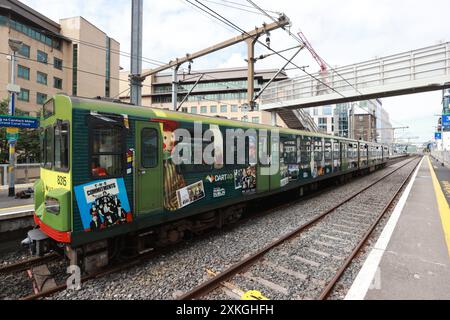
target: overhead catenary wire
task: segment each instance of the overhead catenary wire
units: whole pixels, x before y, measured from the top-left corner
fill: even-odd
[[[78,39],[66,36],[62,36],[74,42],[103,51],[108,51],[107,47],[102,45],[83,40]],[[166,65],[164,64],[166,63],[159,60],[143,57],[141,57],[141,61],[158,66]],[[120,50],[109,49],[113,53],[119,54],[121,56],[132,59],[133,57],[131,54]],[[34,28],[35,30],[45,34],[54,36],[61,37],[61,35],[42,29],[38,29]],[[227,88],[233,87],[237,89],[246,89],[244,88],[235,86],[231,84],[225,85],[220,85]],[[204,76],[216,80],[222,80],[207,74]],[[123,82],[128,80],[119,79]],[[69,69],[71,68],[66,67]],[[83,72],[85,71],[80,71]],[[110,78],[113,79],[115,78]]]
[[[75,43],[82,44],[86,46],[94,48],[105,52],[109,50],[111,52],[130,59],[134,57],[130,53],[120,50],[115,50],[102,45],[87,41],[71,37],[58,34],[44,29],[32,28],[32,29],[44,34],[49,35],[55,37],[67,39]],[[141,57],[141,61],[158,66],[164,65],[166,63],[155,59],[145,57]]]
[[[204,4],[197,0],[195,1],[206,9],[200,7],[188,0],[184,0],[186,1],[202,10],[223,23],[234,28],[238,31],[251,37],[256,41],[271,51],[276,52],[271,48],[263,43],[255,37],[253,37],[244,30],[232,22]],[[291,64],[295,66],[298,69],[326,87],[339,95],[344,98],[346,98],[346,96],[312,74],[306,71],[305,68],[300,67],[291,61],[290,65]],[[276,53],[279,57],[286,61],[290,61],[288,59],[279,53]],[[366,110],[369,114],[373,113],[361,106],[359,108]],[[343,80],[347,81],[346,79]],[[375,110],[374,113],[375,115]]]
[[[363,95],[361,91],[360,91],[335,69],[328,63],[322,58],[322,59],[330,70],[334,72],[336,74],[341,78],[361,95]],[[247,0],[247,2],[257,9],[275,22],[278,22],[273,17],[268,14],[266,10],[257,5],[254,1],[251,0]],[[297,36],[286,29],[284,29],[289,35],[301,44],[303,44],[303,41]],[[372,114],[372,112],[359,104],[357,102],[354,104],[358,104],[358,107],[366,111],[370,114]],[[373,106],[374,104],[370,99],[369,101]],[[388,122],[383,119],[380,120],[386,123],[386,122]],[[377,118],[375,114],[374,116]]]
[[[252,8],[252,6],[244,4],[245,3],[240,3],[235,1],[227,0],[217,0],[215,1],[220,1],[224,3],[227,3],[243,7],[248,8]],[[264,9],[264,11],[269,12],[275,15],[279,15],[280,13],[280,12]]]
[[[279,53],[262,42],[254,36],[252,36],[232,22],[204,4],[197,0],[194,0],[202,6],[206,8],[206,9],[201,8],[195,4],[188,0],[184,0],[187,2],[198,7],[200,9],[226,24],[234,27],[237,31],[247,35],[252,38],[257,42],[268,49],[273,52],[285,61],[289,61],[289,59]],[[305,68],[299,66],[292,61],[289,63],[309,76],[341,96],[345,98],[345,96],[341,93],[313,75],[305,70]]]
[[[62,68],[65,69],[72,70],[76,70],[79,72],[96,76],[104,78],[107,78],[106,75],[80,69],[66,66],[63,65]],[[19,59],[21,59],[29,61],[41,63],[47,65],[52,65],[51,63],[47,62],[40,61],[36,59],[29,58],[21,56]],[[109,77],[109,79],[115,80],[128,83],[130,81],[122,79],[113,77]],[[0,55],[10,56],[11,55],[10,53],[0,52]],[[143,86],[151,88],[151,86],[145,85],[143,85]]]
[[[239,10],[245,12],[251,13],[259,15],[265,15],[265,14],[255,11],[236,6],[231,4],[226,4],[229,2],[219,2],[211,0],[203,0],[206,2],[222,6],[233,9]],[[252,8],[249,6],[244,6],[247,8]]]

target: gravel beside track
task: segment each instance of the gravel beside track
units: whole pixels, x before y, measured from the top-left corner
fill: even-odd
[[[0,300],[16,300],[32,294],[33,292],[33,285],[26,270],[21,271],[17,271],[5,273],[0,273]],[[46,263],[53,277],[57,283],[63,283],[67,277],[66,270],[67,265],[64,259],[59,259],[59,258],[54,261]],[[16,263],[25,262],[30,259],[30,253],[26,250],[22,250],[15,253],[9,253],[1,257],[2,261],[0,268],[12,265]]]
[[[175,299],[207,279],[206,269],[219,272],[234,264],[283,235],[303,224],[324,211],[333,207],[342,200],[411,159],[403,161],[369,175],[323,193],[315,198],[293,203],[288,207],[255,217],[233,227],[211,233],[206,236],[173,247],[156,257],[129,269],[86,282],[79,291],[63,291],[48,298],[51,299]],[[339,261],[337,257],[344,256],[346,247],[351,247],[353,241],[352,236],[353,230],[337,226],[324,228],[321,238],[316,239],[301,237],[298,241],[314,242],[317,252],[310,251],[306,257],[320,261],[331,262],[331,266],[337,265]],[[318,252],[327,253],[327,244],[336,242],[337,235],[344,236],[347,231],[348,237],[342,237],[342,250],[332,251],[330,257],[321,256]],[[321,284],[320,279],[332,275],[332,270],[325,268],[316,282],[312,281],[307,288],[301,288],[312,294],[316,286]],[[272,299],[281,298],[279,288],[265,294]],[[255,288],[254,279],[245,276],[245,282],[251,290]],[[278,269],[274,274],[274,281],[279,283],[287,278],[284,274],[278,282],[276,277],[280,277]],[[300,283],[297,278],[300,274],[308,274],[307,266],[293,276]],[[335,225],[346,223],[343,216],[341,221],[334,221]],[[275,268],[273,265],[264,265],[265,269]],[[252,270],[252,275],[256,275],[259,270]],[[386,188],[379,192],[388,194]],[[360,218],[354,211],[356,221]],[[286,298],[300,298],[295,295]],[[341,232],[335,232],[339,227]],[[221,298],[231,298],[226,295]],[[402,168],[401,172],[408,170]]]

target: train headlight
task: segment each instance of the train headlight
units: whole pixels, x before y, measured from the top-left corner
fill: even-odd
[[[57,215],[60,213],[60,205],[59,201],[53,198],[46,197],[45,204],[46,212]]]

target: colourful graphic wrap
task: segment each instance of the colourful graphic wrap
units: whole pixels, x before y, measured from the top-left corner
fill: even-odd
[[[180,208],[182,208],[202,199],[205,197],[205,192],[204,188],[203,181],[198,182],[190,185],[177,191],[177,197]]]
[[[177,191],[185,187],[186,185],[183,176],[177,173],[175,164],[173,162],[171,157],[172,151],[175,146],[175,138],[173,133],[176,129],[178,127],[178,123],[174,121],[165,121],[163,124],[163,151],[164,183],[164,208],[169,211],[174,211],[181,207],[178,198]]]
[[[79,209],[84,231],[97,231],[117,225],[127,223],[132,221],[132,215],[130,211],[130,207],[126,190],[123,178],[113,179],[97,181],[77,186],[74,189],[77,202]]]
[[[235,187],[236,190],[241,189],[243,194],[248,193],[252,193],[256,192],[256,180],[257,182],[256,173],[256,166],[249,166],[248,168],[244,169],[239,169],[234,171]]]

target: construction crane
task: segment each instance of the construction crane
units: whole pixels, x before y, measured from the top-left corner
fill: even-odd
[[[326,63],[319,55],[312,46],[311,44],[301,30],[298,34],[299,37],[302,43],[309,51],[320,67],[320,72],[322,73],[326,73],[328,68]]]

